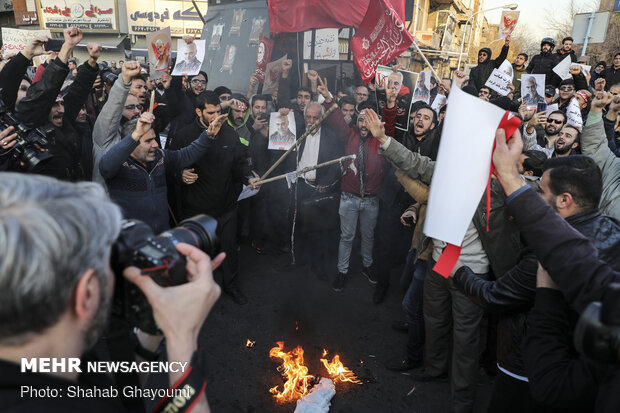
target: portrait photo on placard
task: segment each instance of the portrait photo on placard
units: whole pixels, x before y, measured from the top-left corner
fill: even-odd
[[[229,32],[229,36],[236,35],[240,35],[241,27],[243,22],[243,18],[246,10],[244,9],[239,9],[237,10],[233,10],[233,14],[232,23]]]
[[[232,72],[233,67],[235,59],[236,51],[236,46],[232,45],[227,45],[226,50],[221,69],[220,71],[227,71]]]
[[[172,73],[172,75],[180,76],[185,75],[193,75],[198,74],[205,56],[205,50],[206,40],[195,40],[191,43],[187,44],[184,40],[178,38],[177,49],[177,57],[176,64]]]
[[[220,48],[220,45],[222,37],[223,32],[224,24],[220,23],[221,24],[215,24],[213,27],[211,38],[209,45],[209,49],[211,50],[215,50]]]
[[[160,78],[163,73],[167,71],[170,64],[171,52],[171,44],[170,29],[168,26],[167,28],[147,34],[146,38],[149,49],[148,48],[149,65],[151,78],[154,80]]]
[[[544,97],[545,85],[545,74],[523,74],[521,77],[521,91],[522,101],[526,103],[542,103],[546,102]]]
[[[279,150],[287,150],[296,142],[296,126],[294,112],[290,111],[285,117],[278,112],[272,112],[270,116],[269,131],[269,138],[268,149]]]
[[[258,17],[253,19],[251,31],[249,36],[248,45],[259,45],[259,37],[262,32],[266,20],[262,17]]]
[[[431,82],[432,71],[429,69],[420,72],[417,79],[416,85],[413,96],[412,103],[418,101],[423,101],[428,104],[430,100],[430,96]]]
[[[385,107],[387,98],[386,90],[390,90],[396,93],[396,101],[397,111],[395,125],[397,129],[407,131],[409,126],[409,115],[413,93],[417,81],[418,73],[401,70],[394,72],[391,67],[382,66],[378,66],[375,79],[375,90],[378,109],[381,110]]]

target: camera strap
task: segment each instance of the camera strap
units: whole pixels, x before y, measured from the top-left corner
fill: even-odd
[[[171,388],[167,393],[159,402],[152,412],[155,413],[175,413],[190,412],[195,405],[204,393],[206,386],[206,372],[204,368],[204,360],[203,351],[199,349],[193,353],[190,364],[184,374]]]

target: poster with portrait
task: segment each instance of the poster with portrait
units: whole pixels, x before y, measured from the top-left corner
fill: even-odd
[[[504,10],[501,15],[500,24],[500,28],[498,34],[498,39],[505,39],[506,37],[511,35],[515,28],[519,17],[520,11]]]
[[[177,48],[177,57],[175,66],[172,75],[178,76],[198,74],[204,60],[205,54],[206,40],[195,40],[191,43],[187,44],[183,39],[178,39]]]
[[[521,77],[521,91],[522,101],[525,103],[546,103],[544,96],[545,90],[545,74],[523,74]]]
[[[252,26],[251,31],[249,36],[248,45],[259,45],[259,37],[262,33],[264,25],[266,21],[262,16],[258,18],[254,18],[252,22]]]
[[[236,51],[236,46],[232,45],[227,45],[225,54],[222,65],[220,71],[228,71],[232,73],[232,71],[235,59]]]
[[[390,67],[378,65],[375,78],[375,91],[377,103],[379,111],[383,110],[386,104],[387,97],[386,90],[391,90],[396,93],[396,101],[397,111],[395,125],[397,129],[407,131],[409,124],[409,117],[412,100],[413,91],[417,81],[418,73],[401,70],[394,72]]]
[[[266,37],[261,33],[259,36],[259,41],[257,49],[257,54],[256,65],[254,75],[260,83],[264,83],[265,79],[266,68],[269,61],[270,61],[274,43],[272,39]]]
[[[282,63],[286,60],[288,55],[284,55],[283,57],[272,62],[267,63],[265,72],[265,76],[263,88],[263,94],[272,94],[278,91],[278,84],[282,71]]]
[[[412,103],[418,101],[424,101],[427,105],[430,101],[430,92],[431,86],[432,70],[428,69],[419,73],[416,83],[416,85],[413,96]]]
[[[150,75],[152,80],[159,79],[163,73],[167,71],[170,65],[171,51],[171,41],[170,28],[168,27],[161,30],[149,33],[146,36],[146,42],[148,46],[148,52]]]
[[[221,40],[223,32],[224,24],[220,23],[221,24],[215,24],[213,27],[211,38],[209,45],[209,49],[212,50],[218,50],[220,47]]]
[[[509,84],[512,84],[514,72],[512,66],[508,60],[504,60],[504,61],[499,68],[493,70],[493,71],[484,85],[495,91],[502,96],[507,96],[510,92]]]
[[[275,150],[287,150],[296,142],[296,126],[294,112],[290,111],[285,117],[278,112],[272,112],[270,116],[269,131],[269,138],[268,149]]]
[[[232,23],[229,32],[229,36],[233,36],[234,35],[238,36],[240,35],[241,27],[243,22],[243,18],[245,13],[245,9],[234,9],[233,12]]]

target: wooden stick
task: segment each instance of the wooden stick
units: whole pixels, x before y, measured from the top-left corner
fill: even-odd
[[[438,85],[442,85],[441,84],[442,79],[441,78],[434,69],[421,50],[417,44],[417,42],[414,38],[413,46],[414,45],[417,51],[422,57],[428,67],[430,68],[438,83]]]
[[[281,164],[286,157],[311,133],[319,127],[323,121],[335,111],[338,107],[338,105],[334,103],[330,109],[325,112],[316,122],[312,124],[308,130],[298,139],[265,173],[260,179],[263,180],[280,164]]]
[[[154,88],[151,94],[149,109],[149,113],[153,114],[153,110],[155,101],[155,90]]]
[[[355,154],[351,155],[345,156],[332,160],[316,165],[304,168],[296,172],[297,177],[298,176],[310,171],[317,169],[347,160],[356,160],[356,155]],[[278,176],[266,179],[262,179],[254,183],[256,186],[282,179],[286,178],[287,174],[283,174]]]

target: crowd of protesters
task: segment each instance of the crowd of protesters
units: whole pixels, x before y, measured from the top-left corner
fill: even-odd
[[[257,79],[252,76],[247,94],[232,93],[229,85],[211,85],[205,72],[187,77],[165,75],[153,82],[139,62],[127,61],[109,66],[99,63],[101,45],[88,44],[89,60],[78,66],[71,59],[73,48],[83,39],[80,29],[64,29],[64,46],[35,71],[30,69],[33,57],[44,54],[45,36],[34,40],[21,52],[1,64],[0,83],[2,103],[27,126],[47,132],[49,160],[31,166],[10,155],[17,138],[11,126],[0,133],[0,170],[46,175],[65,181],[91,181],[101,184],[126,218],[141,219],[159,233],[196,214],[208,214],[218,221],[217,233],[226,258],[219,269],[221,290],[240,306],[249,299],[239,288],[239,245],[245,241],[259,254],[290,256],[289,270],[306,271],[321,280],[330,280],[332,290],[342,293],[353,274],[351,262],[353,248],[360,248],[362,274],[374,287],[372,302],[383,303],[393,270],[404,267],[400,283],[404,321],[394,322],[394,328],[408,333],[407,351],[385,364],[395,372],[415,369],[414,380],[421,382],[450,380],[453,412],[471,412],[481,371],[495,377],[489,412],[571,411],[619,411],[617,366],[596,362],[576,352],[571,341],[578,316],[591,301],[602,301],[608,284],[620,278],[620,51],[611,62],[596,62],[591,73],[572,65],[569,79],[561,80],[552,70],[566,55],[579,62],[567,37],[556,52],[553,38],[544,38],[538,55],[519,54],[513,64],[514,77],[509,96],[501,96],[484,85],[494,69],[503,62],[511,46],[508,39],[496,60],[489,48],[482,48],[469,76],[457,71],[454,78],[431,83],[430,102],[403,102],[388,83],[385,103],[379,111],[372,82],[331,91],[315,70],[308,70],[300,84],[293,83],[291,60],[284,60],[277,95],[256,94]],[[466,232],[459,262],[448,279],[432,270],[447,244],[427,237],[423,231],[431,183],[447,108],[431,106],[438,95],[448,95],[453,86],[518,115],[523,122],[509,144],[498,130],[495,175],[491,181],[490,215],[483,197]],[[288,114],[293,111],[298,139],[334,105],[338,106],[272,173],[272,177],[352,154],[357,158],[310,171],[291,179],[257,185],[261,177],[284,152],[268,149],[270,113],[279,112],[284,131]],[[558,103],[558,111],[534,111],[522,101],[520,84],[522,74],[545,74],[545,103]],[[580,104],[582,124],[571,124],[566,112],[573,98]],[[407,133],[394,127],[398,114],[411,109]],[[238,202],[243,187],[259,188],[258,194]],[[148,108],[153,91],[156,104]]]

